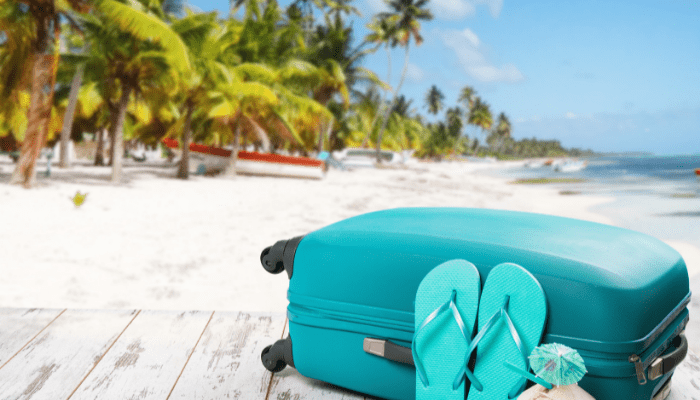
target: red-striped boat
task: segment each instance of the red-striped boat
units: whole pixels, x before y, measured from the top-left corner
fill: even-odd
[[[256,152],[239,151],[236,166],[237,173],[256,175],[277,176],[322,179],[325,174],[323,161],[304,157],[298,157]],[[192,143],[189,147],[190,153],[190,172],[215,171],[222,171],[228,167],[231,150]],[[162,140],[163,144],[176,152],[179,156],[180,151],[178,140],[167,138]]]

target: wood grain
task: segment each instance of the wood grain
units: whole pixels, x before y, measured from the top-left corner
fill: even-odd
[[[49,400],[66,399],[115,341],[134,316],[137,311],[83,310],[67,310],[25,347],[0,370],[0,400]]]
[[[273,376],[261,365],[260,354],[263,348],[286,335],[287,325],[283,314],[260,313],[210,312],[82,310],[0,309],[0,360],[6,363],[0,370],[0,400],[171,399],[183,400],[252,399],[290,400],[341,399],[373,399],[335,386],[302,376],[294,369],[289,367]],[[675,371],[668,400],[700,400],[700,357],[689,351],[685,360]]]
[[[293,368],[287,367],[282,371],[273,375],[267,395],[266,400],[321,400],[325,399],[332,400],[352,400],[365,399],[364,395],[347,390],[328,383],[305,377],[300,374]],[[288,335],[288,320],[284,327],[284,335]]]
[[[309,400],[350,400],[365,399],[365,396],[324,382],[308,378],[301,375],[293,368],[286,368],[286,369],[274,375],[272,380],[268,397],[269,400],[298,400],[302,399]]]
[[[175,400],[244,399],[265,399],[271,375],[262,365],[260,355],[263,349],[281,338],[285,321],[285,314],[259,313],[224,313],[216,312],[169,399]]]
[[[50,324],[54,319],[60,315],[63,310],[49,309],[0,309],[0,368],[14,355],[32,339]]]
[[[211,317],[212,312],[190,311],[186,312],[172,311],[142,311],[69,400],[114,400],[137,399],[141,400],[154,399],[164,400],[168,396]]]

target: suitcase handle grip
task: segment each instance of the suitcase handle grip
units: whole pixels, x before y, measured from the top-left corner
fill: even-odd
[[[683,332],[674,340],[674,344],[679,341],[675,350],[654,360],[650,366],[648,372],[648,380],[654,380],[670,372],[683,361],[688,351],[688,342]]]
[[[393,361],[405,364],[414,365],[411,348],[398,345],[386,340],[370,338],[365,338],[363,342],[363,350],[367,353],[375,355]]]

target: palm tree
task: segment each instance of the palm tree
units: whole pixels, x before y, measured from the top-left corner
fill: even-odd
[[[189,175],[189,146],[191,141],[192,119],[196,108],[200,108],[209,101],[211,90],[220,82],[225,81],[229,74],[220,74],[228,68],[221,61],[224,52],[233,42],[230,36],[224,34],[225,30],[218,28],[215,12],[206,14],[193,14],[174,22],[172,29],[180,35],[187,47],[193,61],[193,68],[181,75],[179,81],[182,97],[181,101],[183,112],[175,125],[182,128],[181,137],[182,153],[177,174],[177,178],[188,179]]]
[[[390,25],[394,27],[395,33],[390,40],[396,40],[398,44],[405,47],[405,60],[401,78],[394,94],[394,98],[391,103],[393,105],[405,79],[409,58],[410,40],[412,36],[418,46],[423,40],[420,34],[420,20],[432,20],[433,17],[429,10],[424,8],[427,4],[429,0],[391,0],[388,4],[393,11],[390,13],[380,13],[378,18],[387,20]],[[383,122],[379,132],[377,146],[377,162],[381,162],[380,152],[382,135],[387,123],[391,107],[389,107],[385,113]]]
[[[86,68],[100,75],[102,96],[106,101],[110,113],[109,132],[111,143],[112,182],[119,183],[122,175],[123,129],[129,103],[151,86],[172,86],[173,76],[176,72],[184,74],[191,70],[188,53],[182,40],[168,25],[154,15],[146,12],[138,11],[115,1],[114,7],[105,11],[100,10],[97,16],[85,15],[80,18],[86,34],[89,45],[89,54],[82,56],[74,55],[72,59],[86,63]]]
[[[510,122],[505,113],[501,112],[498,117],[494,127],[487,141],[489,145],[494,147],[494,150],[499,154],[505,141],[510,138],[511,132],[511,126]]]
[[[376,122],[380,115],[383,115],[388,106],[386,103],[386,91],[394,92],[389,85],[391,81],[391,54],[390,49],[396,46],[398,42],[395,36],[396,32],[396,27],[390,23],[389,19],[382,19],[375,16],[372,21],[366,27],[373,32],[366,36],[365,43],[375,43],[376,45],[373,51],[384,45],[387,56],[387,83],[379,104],[379,108],[362,143],[364,148],[371,134],[373,133]]]
[[[69,166],[68,147],[75,115],[75,110],[77,106],[79,90],[82,84],[84,71],[84,64],[80,64],[74,74],[70,85],[69,100],[64,117],[63,125],[60,138],[60,152],[59,167],[64,168],[68,168]]]
[[[3,20],[0,26],[0,31],[8,42],[19,43],[24,42],[23,50],[30,50],[24,55],[24,60],[15,59],[16,64],[10,68],[16,68],[21,64],[25,65],[31,73],[23,76],[24,79],[14,82],[4,82],[6,92],[12,92],[26,88],[18,85],[27,85],[27,77],[31,83],[31,95],[27,118],[27,127],[22,144],[20,157],[9,183],[20,184],[27,188],[32,187],[36,179],[35,165],[49,128],[49,121],[54,92],[58,57],[58,40],[61,30],[60,18],[66,18],[72,22],[70,13],[87,11],[89,3],[85,0],[77,0],[60,2],[52,0],[23,0],[18,2],[4,2],[0,7]],[[18,24],[31,29],[24,29],[27,36],[23,38],[12,38],[22,29],[17,27]]]
[[[463,113],[459,107],[455,107],[447,109],[446,114],[446,123],[448,131],[449,136],[453,138],[456,142],[461,135],[463,126],[463,121],[462,117]]]
[[[489,130],[493,123],[493,118],[490,110],[490,106],[486,103],[482,101],[480,97],[477,96],[474,101],[470,110],[469,114],[468,123],[477,127],[481,129],[482,134]]]
[[[471,86],[466,86],[461,89],[458,101],[463,103],[465,105],[467,112],[473,107],[474,100],[475,98],[476,92]]]
[[[176,68],[189,68],[187,56],[182,54],[184,47],[163,22],[140,11],[114,0],[70,0],[66,1],[46,0],[22,0],[15,2],[2,4],[2,15],[11,17],[16,24],[25,16],[34,28],[29,34],[31,75],[31,98],[27,118],[27,131],[23,141],[21,154],[10,183],[18,183],[30,188],[36,180],[35,167],[37,158],[48,132],[50,112],[55,85],[59,51],[58,42],[62,28],[60,22],[63,18],[73,25],[77,25],[74,18],[76,13],[86,13],[92,7],[124,29],[128,30],[136,37],[159,43],[169,51],[170,60]],[[2,24],[1,32],[8,37],[15,32],[10,24]]]
[[[428,112],[432,114],[437,115],[442,109],[444,105],[443,101],[445,97],[442,92],[438,89],[436,85],[432,85],[427,94],[425,101],[428,107]]]

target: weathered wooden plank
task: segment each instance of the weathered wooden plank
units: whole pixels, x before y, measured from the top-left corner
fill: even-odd
[[[24,309],[2,308],[0,311],[0,368],[14,355],[32,339],[36,336],[61,314],[65,310],[53,309]]]
[[[82,310],[67,310],[25,347],[0,370],[0,400],[47,400],[66,399],[107,351],[136,315],[136,311]]]
[[[270,400],[296,400],[300,399],[309,400],[349,400],[366,399],[363,395],[341,388],[331,384],[302,376],[294,369],[289,367],[278,373],[274,374],[270,387],[268,398]]]
[[[293,368],[287,367],[282,371],[273,375],[268,392],[267,400],[360,400],[365,399],[365,396],[336,386],[328,383],[305,377],[300,374]],[[286,322],[283,335],[287,336],[288,326],[288,322]]]
[[[666,400],[700,400],[700,357],[689,351],[685,359],[676,369],[672,378],[670,395]]]
[[[191,311],[187,312],[167,311],[142,311],[98,365],[72,396],[70,400],[93,400],[156,399],[163,400],[167,398],[212,315],[212,312]]]
[[[285,314],[257,313],[224,313],[216,312],[201,339],[187,366],[183,372],[169,399],[173,400],[248,399],[265,399],[272,374],[261,365],[260,356],[263,349],[281,338],[285,323]]]

